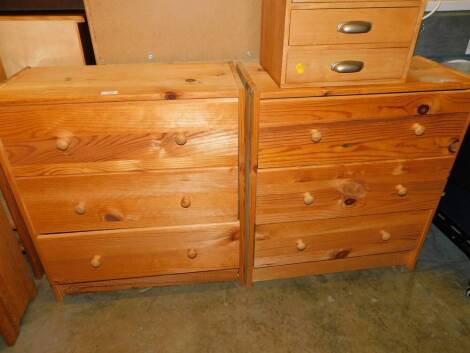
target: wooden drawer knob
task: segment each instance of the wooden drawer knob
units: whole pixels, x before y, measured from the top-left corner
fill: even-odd
[[[95,268],[99,268],[101,266],[101,262],[102,258],[100,255],[95,255],[90,262],[90,265]]]
[[[388,232],[384,230],[383,230],[379,233],[381,233],[382,240],[385,241],[389,241],[391,238],[391,234]]]
[[[402,197],[407,196],[408,192],[408,189],[404,186],[401,184],[400,184],[396,186],[397,194]]]
[[[314,201],[314,197],[308,192],[304,194],[304,204],[307,205],[312,205]]]
[[[458,139],[453,139],[453,140],[449,146],[448,149],[450,153],[454,154],[458,152],[460,147],[460,140]]]
[[[121,211],[117,209],[111,208],[112,209],[108,209],[104,217],[105,221],[110,222],[120,222],[124,220],[124,216],[122,212]]]
[[[296,246],[299,251],[304,251],[306,248],[306,244],[302,241],[304,240],[301,239],[297,240],[296,245]]]
[[[422,125],[418,123],[416,123],[413,125],[413,129],[416,135],[417,136],[421,136],[425,134],[426,128]]]
[[[86,212],[86,206],[85,202],[81,201],[77,203],[74,208],[75,213],[79,215],[84,215]]]
[[[421,115],[425,115],[429,112],[430,108],[430,106],[426,104],[423,104],[418,107],[418,114]]]
[[[322,133],[318,130],[315,129],[311,130],[311,138],[312,142],[317,143],[321,142],[322,138],[323,138]]]
[[[56,139],[56,148],[61,151],[65,151],[69,148],[70,144],[70,142],[69,138],[63,137]]]
[[[187,254],[188,258],[193,259],[195,259],[197,256],[198,255],[196,250],[194,248],[190,248],[189,250],[188,248]]]
[[[187,143],[187,139],[185,135],[182,133],[180,133],[175,136],[175,140],[176,144],[182,146],[186,144]]]
[[[184,196],[181,200],[180,205],[181,203],[181,207],[185,208],[189,208],[191,205],[191,200],[188,196]]]

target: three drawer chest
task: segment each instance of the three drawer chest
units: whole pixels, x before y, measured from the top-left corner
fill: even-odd
[[[244,88],[233,64],[226,63],[196,64],[164,64],[122,65],[27,69],[5,83],[0,89],[0,120],[1,162],[5,192],[14,195],[8,207],[18,211],[40,256],[50,282],[59,301],[66,294],[158,285],[225,280],[243,280],[244,189]]]
[[[410,269],[414,267],[468,124],[470,108],[470,78],[424,58],[415,57],[406,82],[401,84],[391,84],[314,88],[280,88],[259,64],[240,64],[239,69],[248,90],[247,126],[250,138],[248,170],[249,178],[247,269],[247,283],[263,280],[404,264]]]

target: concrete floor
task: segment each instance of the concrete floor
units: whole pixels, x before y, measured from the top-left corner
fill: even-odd
[[[31,305],[24,319],[21,334],[14,348],[6,348],[0,340],[0,352],[5,353],[172,353],[181,352],[294,353],[310,352],[315,353],[393,353],[410,352],[437,353],[470,352],[470,301],[464,295],[465,284],[470,277],[470,263],[438,230],[433,229],[428,238],[416,272],[409,273],[400,268],[356,272],[261,283],[252,289],[240,288],[232,283],[133,290],[104,294],[84,295],[66,298],[64,303],[56,303],[47,282],[43,280],[38,283],[40,292],[38,299]]]

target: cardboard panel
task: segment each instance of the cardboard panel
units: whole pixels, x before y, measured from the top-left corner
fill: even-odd
[[[0,54],[6,76],[10,77],[27,66],[85,65],[85,62],[78,27],[78,23],[83,22],[83,18],[79,16],[4,16],[0,18]]]
[[[214,60],[227,60],[257,58],[259,52],[261,13],[261,0],[85,0],[88,21],[90,26],[97,64],[141,62],[201,61]]]

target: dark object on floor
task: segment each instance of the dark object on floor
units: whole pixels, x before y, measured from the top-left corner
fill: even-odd
[[[36,296],[37,292],[29,270],[24,259],[15,236],[12,231],[4,210],[0,208],[0,335],[3,336],[7,345],[13,345],[19,333],[21,319],[30,301]]]
[[[444,194],[439,205],[434,221],[435,225],[461,250],[470,258],[470,136],[468,133],[462,145],[462,146],[454,167]],[[465,293],[470,297],[470,285]]]

